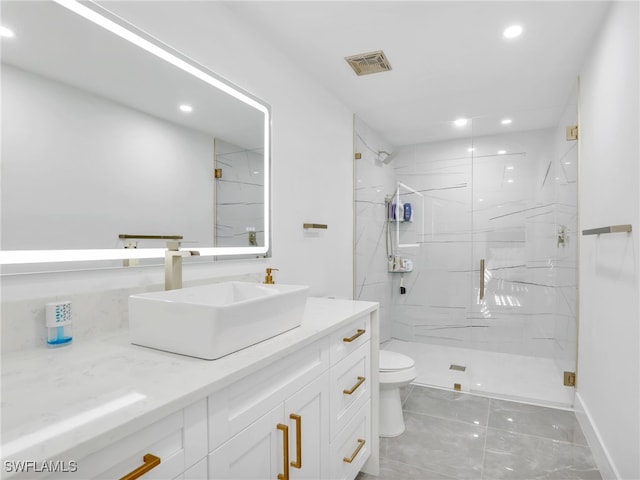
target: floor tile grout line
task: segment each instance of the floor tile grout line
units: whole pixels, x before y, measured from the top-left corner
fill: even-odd
[[[450,421],[458,423],[461,423],[475,427],[485,428],[489,425],[481,425],[470,422],[464,420],[453,418],[449,418],[422,412],[415,412],[417,411],[403,409],[403,412],[437,419]]]
[[[456,480],[456,476],[451,476],[447,474],[442,473],[429,468],[426,468],[422,466],[404,462],[397,460],[389,458],[387,460],[391,462],[411,467],[426,472],[436,474],[440,476],[442,476],[452,480]]]
[[[507,430],[495,427],[487,426],[487,428],[492,430],[514,434],[534,438],[556,442],[564,444],[590,448],[589,446],[584,444],[578,443],[546,437],[538,435],[515,431],[511,430]]]

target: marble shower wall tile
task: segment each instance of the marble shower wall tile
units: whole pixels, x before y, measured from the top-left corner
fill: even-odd
[[[474,154],[469,153],[470,139],[436,142],[399,148],[389,170],[382,167],[372,151],[391,148],[362,122],[356,121],[357,150],[364,152],[357,164],[357,295],[384,302],[392,335],[402,340],[513,353],[565,360],[571,356],[560,349],[572,349],[567,331],[571,330],[575,285],[576,188],[571,158],[575,149],[564,140],[564,127],[473,139]],[[403,275],[406,294],[400,295],[400,275],[385,273],[386,231],[383,192],[392,193],[397,180],[424,194],[424,204],[415,196],[403,196],[403,201],[411,199],[415,217],[422,216],[423,224],[399,224],[401,242],[418,243],[419,247],[403,249],[400,253],[414,262],[414,271]],[[479,258],[485,258],[491,267],[485,302],[478,302]],[[569,241],[563,248],[556,245],[560,225],[568,232]],[[508,155],[495,155],[499,145],[505,145]]]

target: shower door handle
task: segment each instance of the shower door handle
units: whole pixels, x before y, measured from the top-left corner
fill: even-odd
[[[484,300],[485,290],[485,259],[481,259],[480,262],[480,287],[479,296],[480,300]]]

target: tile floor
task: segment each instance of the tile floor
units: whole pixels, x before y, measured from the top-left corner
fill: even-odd
[[[573,412],[419,386],[412,385],[402,391],[406,430],[402,435],[392,438],[380,438],[380,477],[360,473],[356,480],[396,480],[473,479],[477,480],[510,479],[526,480],[535,479],[590,479],[602,479]]]

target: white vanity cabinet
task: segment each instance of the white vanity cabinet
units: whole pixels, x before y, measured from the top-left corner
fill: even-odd
[[[337,331],[210,396],[208,400],[209,418],[209,449],[208,466],[210,479],[307,479],[311,480],[332,479],[354,479],[371,452],[367,444],[370,439],[370,351],[369,314],[355,320]]]
[[[74,463],[76,471],[37,474],[41,479],[120,479],[135,471],[140,474],[129,478],[173,480],[203,480],[264,479],[353,480],[362,468],[374,476],[378,469],[376,422],[377,394],[377,353],[378,305],[371,302],[308,298],[302,326],[212,362],[131,346],[128,335],[123,334],[53,352],[40,350],[3,358],[3,402],[2,451],[3,478],[34,478],[34,471],[18,471],[17,465],[29,460]],[[112,392],[124,392],[115,405]],[[161,462],[148,469],[142,465],[156,463],[155,456]],[[47,402],[29,400],[44,396]]]
[[[45,477],[49,479],[116,479],[139,473],[143,479],[166,479],[183,478],[187,480],[198,469],[196,465],[206,460],[207,431],[206,400],[203,399],[148,426],[83,458],[75,459],[78,470],[67,468],[68,472],[58,472]]]
[[[365,316],[334,333],[331,339],[331,416],[330,420],[331,432],[330,461],[330,478],[334,480],[353,479],[362,468],[371,453],[371,406],[373,381],[371,365],[371,337],[369,316]]]
[[[329,428],[326,421],[329,415],[329,386],[327,369],[329,365],[328,339],[324,338],[250,375],[221,391],[209,396],[209,447],[212,451],[209,457],[209,479],[258,478],[271,478],[312,479],[328,478],[324,472],[329,444]]]

